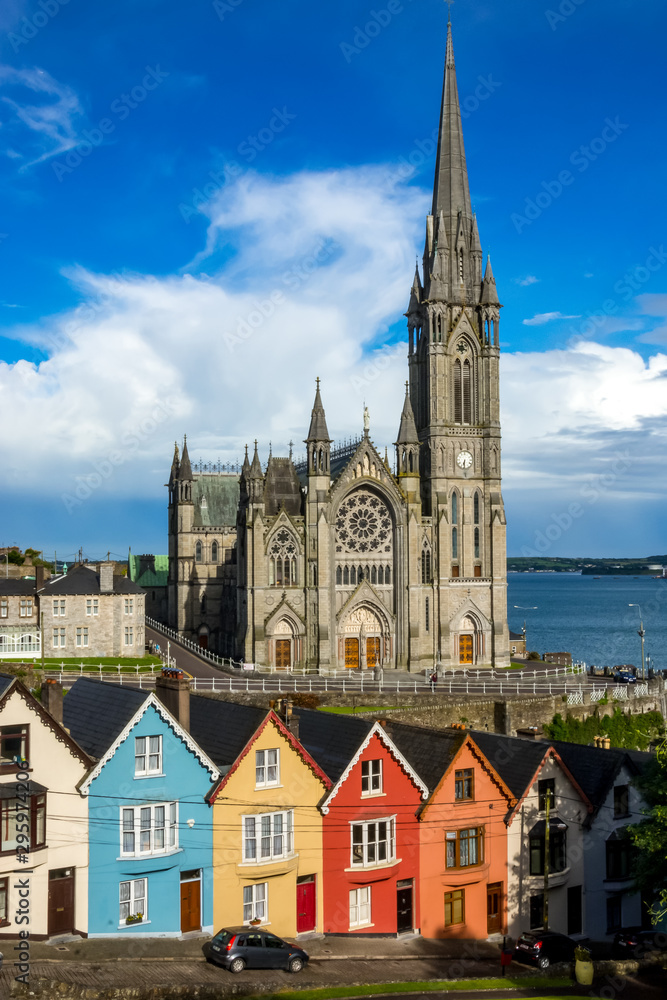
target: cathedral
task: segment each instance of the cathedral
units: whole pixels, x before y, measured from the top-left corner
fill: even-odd
[[[263,668],[327,673],[342,668],[420,671],[457,666],[500,667],[510,665],[506,605],[506,523],[501,491],[499,393],[499,300],[489,259],[485,271],[476,217],[472,214],[451,32],[449,24],[431,215],[427,216],[422,275],[417,266],[407,308],[409,378],[398,424],[394,469],[372,442],[366,413],[360,438],[336,445],[329,433],[318,379],[303,463],[271,455],[263,468],[256,446],[240,468],[191,464],[186,443],[175,451],[169,482],[168,624],[184,636],[216,652]]]

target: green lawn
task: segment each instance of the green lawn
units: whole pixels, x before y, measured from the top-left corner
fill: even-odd
[[[82,667],[84,672],[98,672],[101,664],[104,672],[116,672],[119,664],[123,673],[127,672],[136,673],[136,666],[140,666],[140,672],[150,671],[152,666],[157,669],[162,667],[162,662],[159,657],[149,656],[125,659],[118,657],[114,658],[106,657],[69,658],[63,657],[44,657],[44,665],[50,669],[59,669],[62,663],[64,670],[80,671]],[[41,658],[25,660],[25,665],[38,670],[41,666]],[[19,665],[19,661],[12,659],[0,659],[0,663],[14,664]]]
[[[375,984],[337,987],[296,991],[291,990],[262,996],[262,1000],[269,1000],[274,997],[284,1000],[335,1000],[343,998],[378,995],[396,993],[400,994],[424,992],[450,992],[488,990],[507,990],[537,988],[543,989],[569,987],[571,983],[570,978],[543,978],[536,975],[514,979],[510,978],[430,981]],[[545,995],[531,1000],[556,1000],[556,998]],[[587,1000],[580,996],[573,996],[568,1000]],[[260,1000],[259,996],[253,996],[248,1000]]]

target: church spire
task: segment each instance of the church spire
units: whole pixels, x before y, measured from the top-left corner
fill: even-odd
[[[256,438],[254,444],[254,456],[248,474],[248,478],[257,479],[263,479],[263,473],[258,453],[258,443]]]
[[[455,233],[458,214],[462,214],[468,223],[472,222],[472,214],[458,93],[454,58],[451,23],[449,21],[447,29],[446,61],[442,97],[434,186],[432,214],[435,219],[443,212],[450,234]]]
[[[489,254],[487,261],[485,273],[483,281],[481,301],[482,305],[499,305],[496,284],[492,269]]]
[[[306,442],[326,442],[330,443],[329,433],[327,427],[325,413],[320,394],[320,379],[316,378],[316,393],[312,411],[310,427]]]
[[[179,479],[182,481],[190,481],[193,479],[192,470],[187,447],[187,440],[185,435],[179,471]]]

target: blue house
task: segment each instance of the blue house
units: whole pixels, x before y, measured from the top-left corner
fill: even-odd
[[[87,679],[78,679],[64,700],[64,723],[72,736],[96,763],[78,787],[89,803],[89,936],[176,936],[192,931],[213,932],[212,813],[204,798],[221,772],[189,733],[189,683],[181,678],[160,676],[156,686],[160,696]]]

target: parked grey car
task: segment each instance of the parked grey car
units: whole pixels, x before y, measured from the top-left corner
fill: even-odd
[[[248,927],[221,929],[204,947],[204,953],[208,961],[223,966],[233,973],[238,973],[246,969],[284,969],[292,973],[300,972],[309,959],[308,954],[302,949],[268,932]]]

